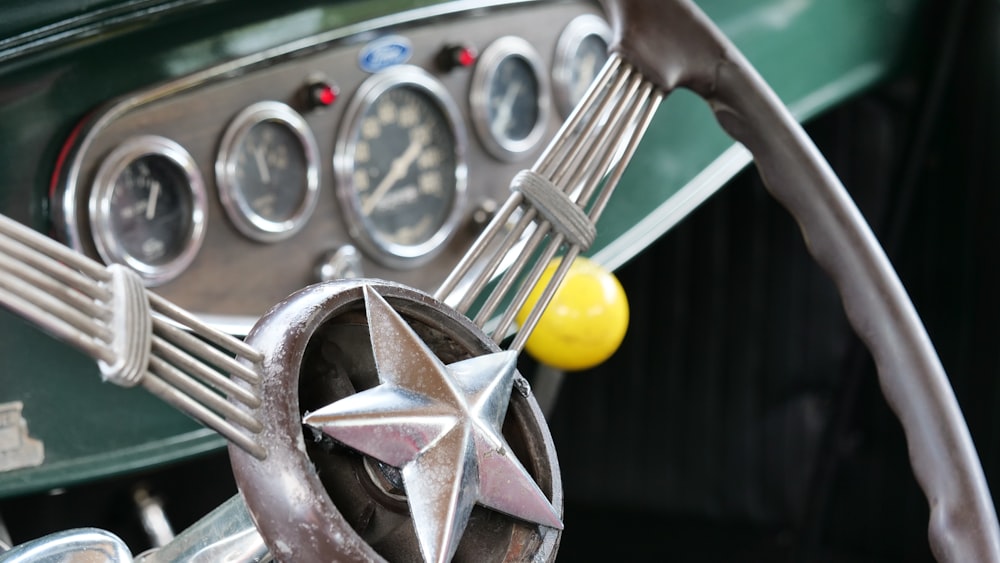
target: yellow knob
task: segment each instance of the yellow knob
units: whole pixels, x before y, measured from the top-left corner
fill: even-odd
[[[626,333],[629,315],[628,302],[623,288],[612,273],[598,264],[585,258],[577,258],[526,343],[526,350],[539,362],[564,370],[582,370],[598,365],[610,357],[619,347]],[[558,266],[559,260],[555,259],[547,266],[542,277],[530,293],[527,301],[516,317],[518,324],[523,324]]]

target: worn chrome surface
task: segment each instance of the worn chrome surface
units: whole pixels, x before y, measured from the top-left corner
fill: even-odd
[[[54,533],[18,546],[6,552],[0,553],[0,563],[131,563],[133,560],[131,552],[121,539],[107,531],[90,528],[83,528]]]
[[[265,544],[256,529],[241,495],[236,495],[189,527],[171,541],[160,548],[148,551],[136,556],[135,563],[215,563],[219,562],[236,563],[265,563],[272,560]]]
[[[320,179],[320,155],[318,146],[310,127],[300,114],[283,102],[263,101],[249,106],[235,117],[223,136],[215,166],[215,174],[220,198],[227,215],[239,231],[252,239],[264,242],[275,242],[288,238],[303,228],[315,210],[319,195]],[[262,216],[248,199],[241,184],[241,174],[239,170],[239,152],[254,127],[263,123],[276,123],[290,131],[299,144],[294,150],[302,150],[304,183],[298,186],[278,185],[269,171],[268,155],[258,148],[254,153],[253,166],[257,168],[263,182],[270,185],[276,197],[294,197],[300,200],[288,217],[278,220]]]
[[[264,436],[269,455],[261,461],[238,449],[230,448],[235,475],[254,519],[278,560],[351,560],[412,559],[422,548],[435,560],[454,549],[459,535],[451,523],[441,523],[437,509],[453,512],[445,521],[462,519],[460,508],[472,511],[463,540],[457,544],[457,558],[481,561],[550,560],[554,555],[560,530],[511,518],[508,513],[557,525],[561,512],[562,494],[555,454],[539,410],[519,375],[503,372],[492,384],[483,375],[480,401],[464,396],[474,390],[440,377],[445,364],[457,370],[470,365],[462,361],[485,355],[490,365],[499,349],[471,322],[430,297],[401,286],[373,280],[342,281],[308,287],[274,309],[257,326],[247,341],[264,352],[262,395],[266,402],[255,411],[268,429]],[[392,453],[403,429],[397,416],[375,416],[368,431],[384,435],[382,457],[401,466],[409,509],[390,485],[374,482],[386,472],[363,462],[362,454],[329,440],[303,433],[302,417],[345,397],[364,403],[373,395],[387,396],[385,387],[379,388],[377,362],[386,373],[394,372],[415,390],[410,406],[425,406],[424,421],[411,421],[414,439],[423,432],[446,431],[439,448],[428,448],[415,465],[400,462],[405,452]],[[416,357],[404,351],[414,344],[413,334],[385,317],[398,314],[432,351]],[[372,306],[374,334],[369,333],[365,293],[377,292],[396,313]],[[529,473],[523,475],[509,456],[501,455],[479,465],[485,454],[499,449],[517,456]],[[523,489],[514,493],[496,479],[510,473]],[[464,484],[468,489],[459,495],[432,483]],[[502,411],[507,411],[502,440],[496,431]],[[450,384],[455,394],[434,406]],[[394,399],[411,393],[400,390],[386,406],[395,408]],[[510,401],[509,410],[485,400]],[[471,507],[476,499],[496,510]],[[372,448],[345,437],[349,445]],[[511,357],[501,355],[507,368]],[[439,363],[427,359],[432,352]],[[492,413],[493,420],[480,419]]]
[[[364,287],[365,306],[380,385],[339,400],[305,416],[303,421],[348,445],[400,470],[422,554],[427,561],[448,562],[456,551],[475,502],[534,523],[562,529],[560,517],[503,438],[501,429],[513,388],[517,354],[511,351],[491,353],[446,365],[373,288]]]
[[[224,396],[242,404],[257,405],[261,400],[254,389],[244,389],[234,384],[233,377],[254,383],[260,379],[256,367],[239,364],[231,354],[257,362],[260,358],[259,352],[235,338],[210,327],[192,315],[153,293],[145,292],[146,302],[127,301],[115,293],[114,277],[109,269],[0,214],[0,303],[92,357],[102,366],[116,367],[122,364],[125,356],[132,358],[137,351],[117,346],[124,338],[140,331],[151,331],[151,348],[138,365],[130,366],[134,373],[119,384],[132,385],[139,384],[168,403],[188,414],[259,457],[267,455],[253,436],[262,430],[260,422],[233,407]],[[128,307],[141,307],[154,313],[151,322],[142,326],[135,326]],[[148,312],[138,317],[148,319]]]
[[[154,135],[143,135],[130,138],[114,149],[97,170],[89,200],[89,217],[97,251],[106,264],[120,263],[128,266],[140,274],[149,286],[160,285],[180,275],[195,258],[204,239],[206,227],[207,198],[204,181],[196,163],[186,149],[170,139]],[[128,167],[138,160],[146,157],[162,157],[181,172],[187,185],[180,187],[182,197],[187,199],[190,206],[189,229],[177,235],[183,238],[181,251],[165,263],[153,263],[131,253],[125,246],[114,226],[114,215],[125,211],[115,208],[115,191],[126,187],[119,184],[119,180]],[[147,221],[152,220],[156,213],[159,190],[157,185],[153,188],[145,207],[141,211]]]
[[[576,206],[576,214],[584,213],[591,226],[600,217],[629,160],[663,97],[662,93],[643,81],[641,74],[618,58],[612,57],[581,103],[553,139],[546,150],[529,172],[536,181],[549,184],[554,205]],[[549,214],[519,191],[514,191],[435,295],[444,299],[469,276],[468,288],[456,308],[467,314],[479,298],[486,298],[475,315],[475,323],[484,328],[499,313],[499,321],[490,325],[495,341],[502,340],[547,264],[562,250],[564,254],[555,273],[510,346],[514,350],[521,349],[574,259],[585,247],[572,237],[557,215]],[[522,249],[512,253],[533,224],[534,228]],[[506,272],[498,272],[506,255],[514,262]],[[517,212],[521,213],[512,229],[506,224]],[[487,252],[488,247],[500,243],[500,252]],[[500,281],[491,287],[490,280],[501,274]]]

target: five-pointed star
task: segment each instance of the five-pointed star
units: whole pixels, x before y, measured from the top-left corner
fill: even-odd
[[[512,390],[516,359],[515,352],[500,352],[444,365],[396,311],[368,285],[364,293],[374,357],[381,385],[342,399],[305,416],[304,421],[345,444],[387,464],[400,468],[419,544],[426,561],[446,562],[454,555],[475,502],[527,521],[562,529],[559,515],[515,456],[500,432]]]

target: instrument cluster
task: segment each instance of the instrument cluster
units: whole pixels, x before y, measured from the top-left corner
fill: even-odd
[[[362,276],[390,279],[433,292],[507,195],[509,178],[530,165],[604,64],[611,32],[593,3],[498,3],[490,9],[414,11],[405,19],[380,28],[332,32],[115,99],[87,116],[68,141],[55,177],[52,206],[57,234],[72,247],[104,261],[128,265],[161,294],[235,332],[264,309],[304,285],[327,279]]]

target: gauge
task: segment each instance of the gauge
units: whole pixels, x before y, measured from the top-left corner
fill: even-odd
[[[186,268],[198,253],[205,231],[206,199],[202,178],[191,156],[180,145],[166,138],[155,136],[143,136],[130,139],[112,151],[99,167],[89,203],[95,245],[101,257],[108,263],[116,262],[128,265],[140,274],[148,285],[157,285],[170,280]]]
[[[421,69],[409,66],[397,66],[372,76],[361,85],[346,111],[334,158],[338,193],[353,234],[361,246],[386,266],[403,267],[419,264],[438,250],[454,231],[460,219],[467,175],[464,153],[466,140],[457,107],[439,82]]]
[[[250,105],[235,117],[224,135],[216,165],[216,174],[221,202],[233,225],[243,234],[258,241],[271,242],[289,237],[305,225],[317,205],[319,182],[319,151],[315,140],[306,122],[299,114],[283,103],[266,101]]]
[[[550,100],[548,84],[540,57],[528,42],[516,36],[507,36],[494,41],[483,53],[479,59],[472,79],[470,101],[474,125],[481,140],[488,151],[499,159],[510,161],[517,160],[536,147],[543,138],[549,114]]]
[[[575,18],[565,28],[558,41],[553,72],[554,90],[557,104],[564,117],[569,115],[580,101],[608,59],[608,50],[611,39],[611,29],[601,17],[591,14],[585,14]]]

